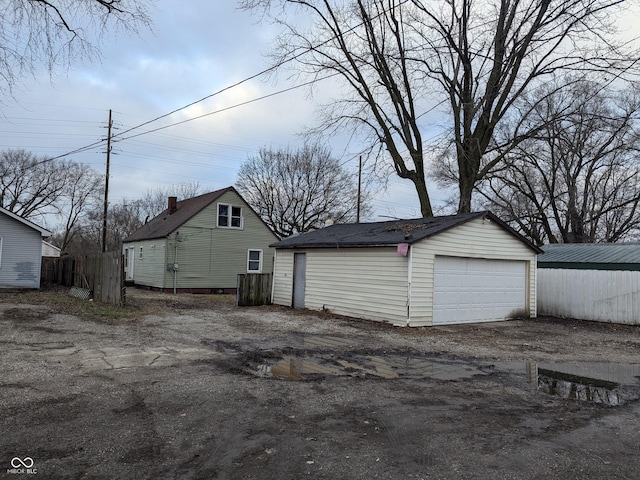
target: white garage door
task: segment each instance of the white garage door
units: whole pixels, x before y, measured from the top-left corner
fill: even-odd
[[[526,261],[516,261],[492,260],[437,256],[435,260],[433,320],[433,325],[497,321],[523,314],[526,307]]]

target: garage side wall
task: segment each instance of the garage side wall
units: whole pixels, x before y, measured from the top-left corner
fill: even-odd
[[[330,249],[311,250],[307,252],[307,265],[305,307],[317,310],[326,309],[336,314],[387,322],[399,325],[406,325],[407,318],[408,272],[408,257],[398,256],[395,245],[392,249],[388,247],[344,249],[340,250]]]
[[[407,322],[408,268],[408,258],[397,255],[396,246],[388,247],[331,249],[278,250],[276,260],[273,301],[277,304],[292,306],[293,272],[293,256],[295,252],[306,252],[305,307],[314,310],[327,310],[335,314],[386,322],[404,326]]]
[[[536,255],[530,248],[499,226],[487,219],[477,219],[464,224],[412,245],[412,276],[410,322],[410,326],[432,326],[433,318],[434,265],[436,255],[486,259],[517,260],[528,262],[528,312],[531,317],[536,317]]]

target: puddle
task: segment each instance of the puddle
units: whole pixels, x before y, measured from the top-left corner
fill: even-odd
[[[305,335],[289,339],[291,343],[280,354],[286,354],[285,359],[277,355],[255,357],[249,367],[249,372],[259,377],[293,381],[307,380],[324,376],[341,376],[389,379],[431,379],[447,381],[466,380],[478,375],[486,375],[496,372],[503,372],[521,380],[525,373],[526,383],[530,388],[555,396],[572,400],[615,406],[640,399],[640,364],[624,364],[585,362],[577,364],[559,364],[527,362],[502,362],[495,364],[476,362],[472,363],[450,359],[424,357],[414,354],[404,355],[396,353],[368,354],[356,349],[366,346],[366,342],[361,339],[315,335]]]
[[[526,362],[527,382],[535,384],[537,389],[547,394],[573,400],[585,401],[612,406],[618,406],[630,401],[640,399],[640,364],[604,364],[592,363],[570,364],[551,364]]]
[[[253,373],[261,377],[270,377],[285,380],[296,380],[309,379],[316,375],[344,376],[359,377],[369,376],[385,379],[414,379],[429,378],[441,380],[459,380],[488,374],[479,367],[465,363],[452,361],[448,362],[438,361],[412,356],[389,355],[381,356],[354,355],[347,358],[323,358],[319,357],[311,358],[289,357],[280,360],[273,364],[266,363],[253,365]]]

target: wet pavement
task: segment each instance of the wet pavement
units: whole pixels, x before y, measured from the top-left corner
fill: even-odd
[[[36,307],[0,307],[1,372],[0,395],[0,478],[18,478],[8,471],[14,458],[32,462],[38,478],[57,479],[77,478],[202,479],[406,479],[565,479],[636,478],[640,467],[640,429],[639,372],[640,331],[612,326],[530,322],[522,321],[489,326],[415,330],[381,327],[376,324],[278,309],[239,309],[223,306],[190,310],[172,301],[162,314],[116,323],[58,314]]]
[[[281,358],[271,355],[262,361],[252,361],[243,366],[244,371],[259,377],[290,381],[312,380],[327,376],[350,377],[366,377],[390,380],[415,379],[431,379],[443,381],[456,381],[498,373],[509,373],[518,378],[523,388],[537,390],[546,394],[572,400],[591,402],[611,406],[617,406],[640,399],[640,364],[622,364],[589,362],[560,364],[531,362],[531,361],[496,363],[463,361],[456,359],[436,358],[391,352],[384,352],[373,355],[357,353],[361,345],[352,339],[326,336],[308,336],[296,342],[291,342],[281,346],[292,353]],[[344,349],[354,349],[355,353],[345,354]],[[305,355],[306,350],[314,350],[313,355]],[[335,349],[341,350],[342,355],[334,353]]]

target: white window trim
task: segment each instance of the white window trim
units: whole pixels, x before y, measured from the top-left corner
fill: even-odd
[[[248,249],[247,254],[247,273],[262,273],[263,267],[263,250],[261,249]],[[250,253],[253,252],[257,252],[255,251],[259,252],[259,269],[257,270],[249,270],[250,262],[251,261],[255,262],[255,260],[250,260]]]
[[[218,203],[216,209],[216,224],[217,228],[234,229],[242,230],[244,225],[243,208],[242,206],[224,203]],[[229,225],[226,226],[220,225],[220,206],[227,206],[229,214],[228,215],[229,221]],[[231,225],[233,217],[231,213],[233,208],[240,208],[240,226],[233,226]]]

